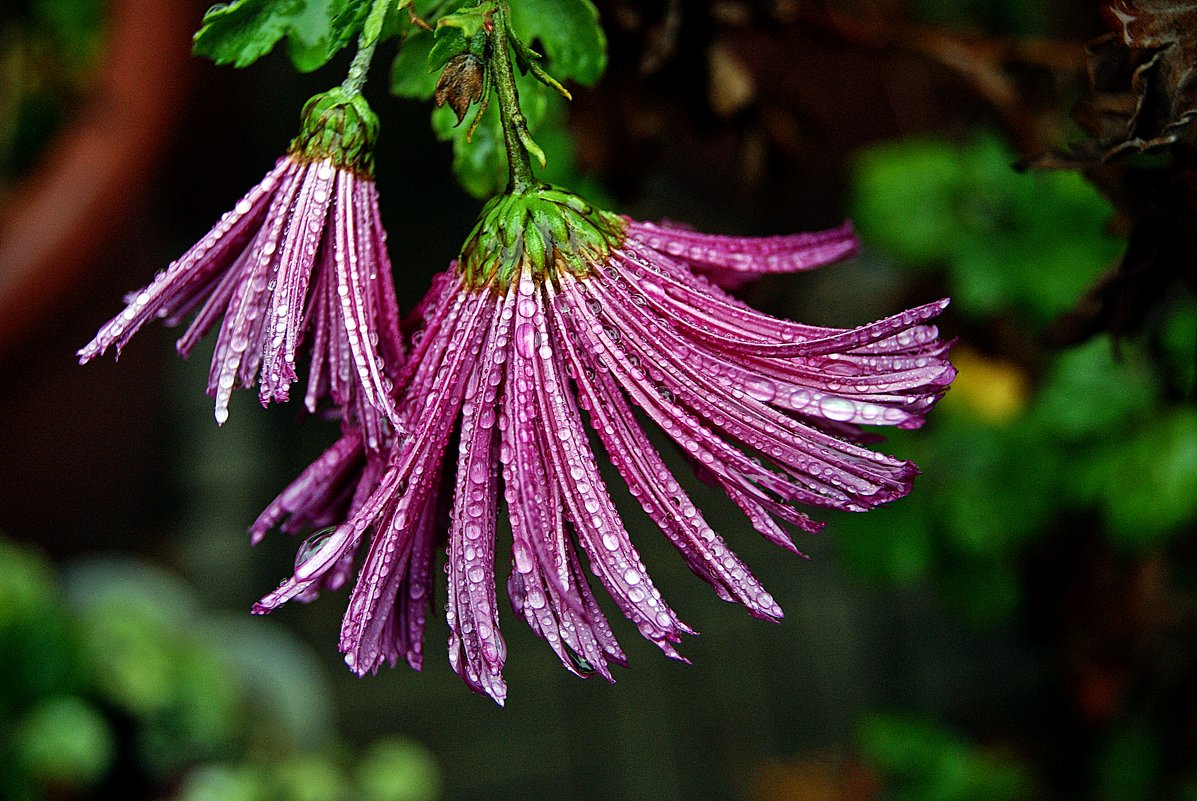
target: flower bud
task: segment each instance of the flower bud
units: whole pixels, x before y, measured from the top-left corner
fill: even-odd
[[[335,88],[314,96],[308,100],[303,109],[301,132],[291,143],[290,152],[293,156],[312,161],[328,159],[337,167],[369,176],[373,174],[373,148],[378,135],[379,121],[361,94],[347,94],[342,88]]]

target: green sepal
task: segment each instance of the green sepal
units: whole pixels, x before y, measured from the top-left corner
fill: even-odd
[[[583,279],[608,259],[612,249],[624,242],[625,224],[621,217],[593,206],[574,194],[551,186],[543,185],[525,193],[499,195],[487,203],[460,254],[457,269],[467,287],[474,289],[490,288],[501,293],[522,274],[526,273],[538,284],[547,280],[555,282],[564,272]]]
[[[302,113],[301,132],[292,142],[288,152],[291,156],[306,160],[330,160],[337,168],[349,170],[369,177],[373,175],[373,151],[379,130],[379,120],[361,94],[350,95],[338,87],[312,97],[306,102]]]

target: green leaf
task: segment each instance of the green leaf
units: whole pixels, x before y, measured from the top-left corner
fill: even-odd
[[[5,679],[0,685],[0,719],[9,715],[14,711],[45,695],[75,692],[84,683],[87,671],[80,658],[78,638],[61,600],[61,594],[48,561],[38,552],[0,537],[0,574],[5,578],[0,584],[0,673]]]
[[[350,0],[235,0],[231,3],[215,5],[208,10],[194,39],[194,52],[212,59],[215,63],[243,68],[270,52],[281,39],[288,38],[288,53],[296,68],[305,73],[317,69],[351,41],[360,28],[369,4]]]
[[[434,34],[409,24],[406,13],[393,15],[388,13],[383,35],[406,35],[391,68],[391,90],[396,96],[427,100],[433,96],[438,76],[437,68],[451,57],[465,48],[463,36],[461,49],[447,54],[439,63],[433,63],[432,50],[436,47],[443,47],[441,38],[451,34],[462,35],[460,28],[444,27],[438,28]],[[416,0],[413,6],[416,13],[424,17],[434,11],[440,12],[440,19],[454,12],[463,4],[462,0],[443,2],[436,0]]]
[[[1046,430],[1064,441],[1081,443],[1109,437],[1149,414],[1159,395],[1154,369],[1128,345],[1124,348],[1120,359],[1115,357],[1113,346],[1108,337],[1100,337],[1061,353],[1052,365],[1030,412]]]
[[[116,752],[116,740],[107,723],[97,710],[76,697],[59,697],[43,701],[18,723],[12,737],[16,760],[21,770],[34,784],[58,790],[54,795],[76,796],[80,790],[97,784],[107,772]],[[62,793],[68,787],[72,792]]]
[[[541,50],[548,60],[547,70],[558,80],[571,79],[586,85],[594,84],[606,68],[606,39],[599,22],[597,9],[590,0],[511,0],[512,22],[516,35],[525,43],[535,48],[538,41]]]
[[[1078,297],[1115,258],[1122,244],[1105,231],[1111,210],[1108,202],[1083,178],[1073,173],[1019,174],[1010,167],[1013,157],[995,137],[983,136],[966,146],[935,140],[905,140],[874,147],[860,157],[856,180],[856,216],[863,239],[876,243],[894,259],[915,268],[943,268],[951,279],[951,293],[960,312],[983,319],[1012,311],[1040,328],[1075,304]]]
[[[1160,343],[1167,369],[1166,374],[1171,385],[1177,389],[1182,396],[1192,398],[1197,395],[1197,304],[1190,295],[1175,298],[1173,305],[1161,327]]]
[[[370,747],[359,764],[356,773],[358,792],[353,796],[364,801],[436,801],[441,795],[443,782],[440,768],[432,754],[423,746],[409,738],[391,737],[376,742]]]
[[[1102,801],[1144,801],[1161,797],[1159,783],[1164,771],[1164,760],[1165,748],[1158,735],[1148,726],[1141,723],[1127,723],[1123,722],[1107,735],[1100,747],[1097,762],[1098,798]]]
[[[956,150],[947,142],[914,139],[887,143],[871,148],[860,155],[856,169],[854,219],[863,237],[874,242],[894,258],[913,267],[921,267],[947,258],[951,251],[951,242],[958,229],[953,203],[963,180]]]
[[[430,99],[434,94],[439,74],[429,68],[430,55],[434,44],[434,36],[424,31],[412,31],[400,49],[392,65],[391,76],[391,92],[397,96],[422,100]]]
[[[1125,547],[1136,549],[1152,548],[1180,532],[1197,516],[1197,411],[1186,408],[1171,413],[1144,426],[1128,442],[1102,450],[1089,466],[1087,483],[1097,494],[1112,540]]]
[[[459,28],[449,27],[442,27],[437,30],[434,42],[427,58],[427,71],[434,73],[444,66],[450,59],[466,50],[468,46],[466,35]]]
[[[834,541],[838,554],[855,573],[870,581],[894,585],[905,585],[923,578],[935,559],[933,523],[926,504],[903,502],[875,510],[868,515],[845,513],[833,516],[829,529],[835,531]]]
[[[940,801],[1017,801],[1031,797],[1031,787],[1024,767],[1008,756],[979,748],[941,726],[917,717],[894,715],[873,715],[862,724],[859,735],[862,754],[866,762],[878,768],[886,780],[886,798],[904,798]]]

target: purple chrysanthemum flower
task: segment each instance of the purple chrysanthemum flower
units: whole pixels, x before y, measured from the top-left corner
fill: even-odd
[[[348,99],[337,89],[313,98],[304,109],[304,131],[270,173],[242,199],[200,241],[141,290],[130,294],[125,310],[102,327],[94,339],[78,353],[83,364],[114,346],[117,355],[143,323],[159,316],[172,326],[198,307],[198,313],[176,347],[185,358],[222,316],[206,392],[215,399],[215,420],[225,422],[232,388],[258,383],[261,403],[288,400],[300,347],[310,346],[311,365],[305,403],[313,413],[326,396],[356,419],[374,448],[382,446],[399,417],[392,399],[393,379],[404,355],[397,307],[372,173],[371,144],[376,136],[377,120],[359,95]]]
[[[947,305],[941,300],[854,330],[799,325],[754,311],[718,287],[763,273],[814,268],[852,254],[857,242],[848,226],[822,233],[758,239],[702,235],[676,226],[638,223],[593,209],[572,195],[545,187],[492,200],[452,271],[440,277],[424,302],[422,331],[400,381],[402,411],[413,436],[392,452],[390,462],[345,523],[302,552],[293,576],[254,608],[264,613],[341,575],[367,530],[373,535],[344,619],[340,648],[359,675],[402,657],[418,669],[425,609],[431,592],[439,497],[446,471],[454,476],[448,537],[449,661],[471,687],[503,703],[505,646],[499,627],[495,565],[502,491],[511,528],[513,569],[507,587],[515,609],[573,673],[611,676],[609,665],[625,657],[593,594],[578,549],[626,617],[669,656],[688,628],[661,598],[611,500],[581,412],[631,492],[693,570],[725,600],[740,602],[755,617],[777,620],[783,610],[705,520],[641,427],[644,416],[673,440],[703,479],[722,488],[767,539],[796,552],[782,522],[811,533],[821,527],[792,504],[861,511],[908,493],[916,466],[865,448],[864,423],[916,428],[955,376],[935,327],[924,324]],[[455,472],[445,463],[455,429],[459,433]]]

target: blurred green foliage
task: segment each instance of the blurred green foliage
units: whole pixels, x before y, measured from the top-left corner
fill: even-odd
[[[292,635],[266,621],[213,616],[200,607],[191,591],[172,575],[147,565],[122,559],[87,560],[73,565],[60,579],[39,554],[0,537],[0,673],[6,677],[0,697],[0,798],[29,801],[118,797],[151,789],[158,798],[264,801],[436,801],[441,795],[440,769],[424,746],[400,736],[377,742],[359,756],[335,736],[328,681],[313,656]]]
[[[7,184],[20,177],[37,159],[90,79],[102,48],[102,22],[108,4],[106,0],[32,0],[0,9],[0,195],[2,199]]]
[[[935,139],[900,140],[870,148],[858,159],[854,216],[864,238],[905,266],[924,271],[946,270],[958,312],[979,320],[1014,314],[1038,329],[1074,305],[1079,296],[1118,255],[1123,244],[1105,231],[1112,212],[1108,202],[1079,174],[1066,172],[1023,174],[1010,169],[1015,157],[994,136],[980,135],[966,146]]]
[[[594,5],[588,0],[511,0],[512,18],[516,34],[525,42],[546,56],[544,66],[556,80],[592,84],[600,77],[606,66],[606,43]],[[508,169],[497,103],[490,103],[468,142],[467,138],[478,107],[473,107],[460,124],[449,106],[433,110],[430,120],[438,138],[453,144],[453,168],[464,190],[481,200],[505,189]],[[601,203],[602,193],[594,183],[576,174],[575,148],[566,128],[566,99],[539,81],[530,73],[516,75],[522,110],[532,134],[546,156],[546,166],[537,175],[550,184],[567,186]],[[412,27],[391,67],[391,89],[395,95],[420,100],[432,99],[439,75],[439,68],[450,53],[433,52],[434,44],[451,35],[461,40],[459,32],[438,28],[437,35]],[[438,14],[455,8],[462,3],[452,1],[437,8]]]
[[[1041,35],[1045,33],[1049,22],[1048,5],[1040,0],[912,0],[911,13],[918,19],[940,25],[952,27],[966,27],[1004,35]]]
[[[978,747],[947,729],[920,718],[891,715],[875,715],[864,721],[859,730],[860,747],[863,761],[882,776],[886,790],[879,797],[885,801],[1020,801],[1034,797],[1032,784],[1024,766],[1011,755]]]
[[[837,544],[848,563],[862,575],[893,584],[931,578],[967,617],[980,623],[1000,619],[1015,610],[1021,601],[1020,570],[1027,548],[1072,524],[1088,525],[1115,547],[1133,552],[1160,547],[1190,528],[1197,515],[1197,411],[1182,400],[1192,390],[1197,304],[1178,298],[1164,314],[1156,336],[1114,344],[1105,335],[1059,352],[984,354],[962,344],[952,355],[960,374],[933,422],[924,431],[893,436],[893,448],[923,469],[912,499],[864,518],[842,516]],[[1011,157],[994,138],[980,136],[967,146],[928,140],[900,141],[872,148],[860,157],[856,185],[856,216],[865,245],[946,283],[962,325],[990,326],[998,318],[1030,342],[1114,261],[1121,243],[1104,233],[1110,206],[1076,174],[1021,175],[1010,169]]]

